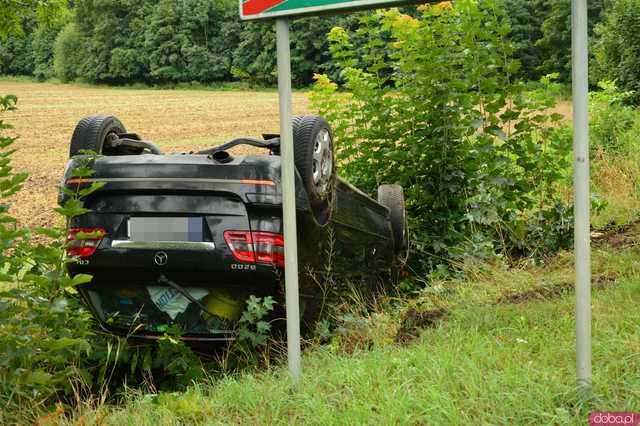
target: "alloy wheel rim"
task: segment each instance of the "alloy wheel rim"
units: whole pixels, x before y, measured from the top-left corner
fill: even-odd
[[[318,132],[315,139],[312,160],[312,169],[313,183],[318,194],[324,197],[329,189],[333,170],[333,155],[331,147],[331,137],[328,129],[324,128]]]

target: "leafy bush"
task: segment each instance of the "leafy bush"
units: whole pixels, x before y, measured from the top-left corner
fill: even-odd
[[[615,81],[618,86],[623,91],[632,93],[628,100],[636,105],[640,103],[640,52],[638,48],[640,44],[640,0],[616,0],[608,10],[605,21],[596,27],[596,32],[598,39],[595,49],[595,70],[592,77],[598,81],[603,79]]]
[[[57,36],[54,46],[54,68],[56,76],[65,82],[75,80],[83,75],[83,65],[86,58],[87,48],[86,40],[82,35],[78,28],[73,22],[65,26]]]
[[[467,1],[422,7],[422,18],[416,19],[392,10],[361,22],[357,33],[370,39],[371,48],[365,58],[369,65],[364,68],[358,66],[349,31],[335,27],[330,34],[332,55],[345,80],[343,87],[348,93],[339,93],[337,84],[320,74],[311,95],[313,106],[333,124],[342,174],[373,195],[380,183],[398,183],[404,186],[414,243],[415,258],[424,267],[431,268],[454,261],[466,261],[496,253],[519,254],[552,250],[571,244],[568,238],[546,245],[547,238],[533,237],[531,223],[551,229],[560,223],[570,231],[569,209],[556,207],[560,202],[556,189],[565,176],[571,144],[565,130],[558,128],[559,115],[545,112],[556,102],[546,92],[526,93],[523,84],[513,81],[512,74],[518,70],[518,63],[510,58],[514,50],[507,38],[510,28],[499,2],[489,0]],[[384,42],[383,32],[390,35],[389,42]],[[542,82],[548,86],[553,83],[547,78]]]
[[[250,348],[255,348],[266,345],[269,336],[268,334],[271,329],[271,324],[265,320],[267,316],[273,309],[276,302],[270,295],[262,298],[251,295],[247,301],[246,308],[239,321],[238,341],[249,343]]]
[[[0,208],[0,319],[0,402],[7,414],[12,412],[8,407],[25,407],[44,402],[58,394],[70,393],[84,380],[89,380],[90,375],[80,361],[86,358],[91,346],[87,340],[90,334],[88,313],[79,307],[76,301],[66,295],[65,289],[86,281],[87,277],[81,275],[73,279],[64,274],[64,258],[60,243],[48,245],[28,245],[29,233],[17,227],[15,220],[8,213],[7,198],[16,193],[27,176],[23,173],[13,173],[11,163],[12,145],[17,138],[0,133],[0,195],[3,202]],[[0,113],[15,109],[16,98],[12,96],[0,97]],[[4,132],[12,126],[0,119],[0,131]],[[48,230],[49,236],[59,236],[59,231]]]
[[[592,152],[601,150],[611,154],[625,154],[629,150],[627,134],[637,120],[637,113],[633,108],[623,104],[631,96],[633,92],[619,92],[614,82],[603,81],[598,84],[600,91],[590,92],[590,108],[591,114],[590,121],[591,143],[590,147]]]

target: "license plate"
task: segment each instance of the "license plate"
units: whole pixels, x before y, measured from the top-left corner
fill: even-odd
[[[131,217],[128,222],[128,232],[130,241],[143,242],[201,242],[204,240],[203,229],[203,217]]]

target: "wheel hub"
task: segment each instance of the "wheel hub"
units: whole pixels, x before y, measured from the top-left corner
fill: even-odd
[[[312,169],[313,177],[313,182],[317,193],[322,196],[325,196],[329,188],[331,180],[333,168],[333,155],[331,147],[331,137],[327,129],[323,129],[318,132],[314,143],[313,158],[313,165]]]

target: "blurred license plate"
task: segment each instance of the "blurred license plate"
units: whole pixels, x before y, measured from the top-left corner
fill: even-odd
[[[202,217],[130,217],[128,224],[129,240],[139,242],[203,242],[203,221]]]

